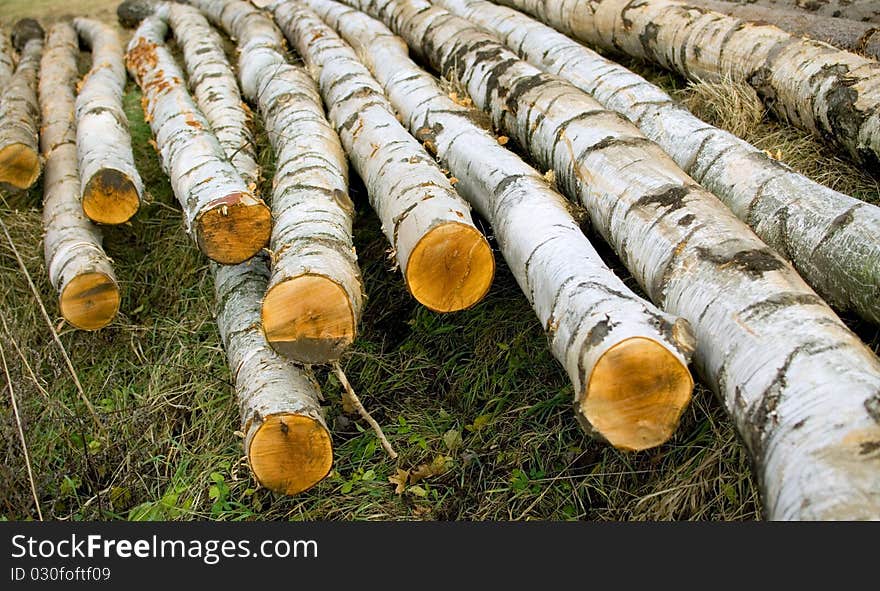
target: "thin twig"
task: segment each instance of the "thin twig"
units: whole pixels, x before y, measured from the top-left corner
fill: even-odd
[[[357,411],[364,420],[370,425],[380,441],[383,447],[392,460],[396,460],[399,456],[386,437],[380,426],[364,407],[351,386],[340,365],[337,361],[333,366],[335,374],[342,384],[350,403]]]
[[[11,377],[7,363],[4,349],[0,341],[0,358],[7,381],[8,387],[18,431],[22,447],[30,485],[38,516],[40,521],[44,521],[37,493],[31,465],[29,453],[26,442]]]
[[[70,372],[79,395],[86,406],[94,421],[101,432],[106,434],[106,430],[104,426],[91,403],[87,397],[77,375],[73,365],[54,327],[39,293],[27,269],[11,236],[5,223],[0,218],[0,224],[21,269],[37,302],[43,316]]]

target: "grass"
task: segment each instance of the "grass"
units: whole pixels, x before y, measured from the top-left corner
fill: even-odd
[[[139,168],[149,192],[149,203],[128,226],[105,229],[105,246],[114,263],[123,291],[121,313],[111,326],[93,334],[61,324],[55,294],[47,280],[41,249],[40,186],[26,193],[0,192],[0,213],[86,390],[108,430],[102,434],[92,424],[9,243],[0,239],[0,337],[21,411],[41,507],[45,518],[66,520],[143,519],[291,520],[320,519],[454,520],[563,519],[615,520],[674,519],[753,520],[760,516],[759,500],[746,453],[715,397],[701,383],[676,435],[663,447],[636,454],[625,454],[585,437],[573,420],[571,384],[549,352],[541,327],[500,256],[494,285],[486,300],[468,311],[438,316],[414,303],[387,257],[388,245],[357,178],[351,188],[358,212],[355,239],[368,297],[359,339],[342,364],[351,382],[402,457],[392,463],[364,422],[342,410],[340,384],[325,370],[318,372],[335,449],[332,475],[310,491],[291,498],[277,496],[255,485],[243,456],[231,379],[213,320],[213,288],[207,264],[184,233],[180,212],[152,146],[134,86],[124,96]],[[8,519],[32,519],[36,514],[14,421],[8,407],[0,416],[0,515]],[[772,151],[775,133],[798,145],[800,152],[785,147],[782,157],[826,158],[827,149],[762,115],[747,128]],[[698,107],[718,103],[673,76],[636,64],[629,64]],[[854,167],[842,161],[834,182],[875,195],[877,190]],[[590,234],[608,262],[636,290],[637,286],[607,246]],[[2,16],[23,14],[25,4],[39,17],[40,3],[13,0]],[[402,490],[389,480],[399,469],[417,474]],[[855,326],[876,349],[879,335]],[[266,148],[262,156],[271,177],[271,153]],[[101,2],[103,13],[116,2]]]

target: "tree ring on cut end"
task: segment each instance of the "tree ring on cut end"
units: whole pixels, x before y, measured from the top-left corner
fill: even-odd
[[[591,427],[618,449],[639,451],[657,446],[668,440],[677,428],[681,416],[690,401],[693,388],[693,379],[687,367],[661,343],[644,337],[634,337],[621,341],[606,351],[595,364],[585,392],[578,406],[578,411],[589,423]]]
[[[329,472],[332,465],[333,453],[330,435],[326,428],[318,421],[310,417],[288,413],[282,413],[267,416],[254,435],[248,449],[248,459],[255,476],[262,486],[277,493],[292,495],[307,490],[322,480]]]
[[[71,324],[77,328],[85,330],[97,330],[109,324],[117,314],[120,303],[120,295],[118,286],[114,280],[105,273],[97,272],[92,272],[79,275],[68,282],[62,291],[59,301],[62,316]]]
[[[489,291],[494,277],[495,267],[494,255],[486,238],[473,226],[457,222],[439,224],[422,236],[410,254],[406,267],[406,282],[413,297],[423,305],[436,312],[453,312],[468,308],[479,302]]]

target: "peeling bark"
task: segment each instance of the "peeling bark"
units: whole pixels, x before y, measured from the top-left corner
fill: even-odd
[[[351,49],[313,13],[294,3],[277,3],[272,6],[277,21],[305,61],[318,84],[329,110],[329,117],[354,165],[364,180],[373,206],[377,212],[410,291],[417,301],[434,311],[449,312],[470,307],[482,299],[489,289],[494,273],[494,258],[489,244],[473,223],[467,203],[458,196],[434,160],[399,122],[381,87],[372,77]]]
[[[793,35],[804,36],[831,44],[842,49],[865,55],[874,59],[880,58],[880,28],[877,23],[861,22],[797,10],[787,10],[784,3],[768,6],[750,3],[726,2],[711,0],[688,0],[694,5],[739,19],[771,24]]]
[[[333,458],[331,438],[321,411],[319,386],[310,370],[278,355],[267,343],[260,328],[260,300],[267,286],[268,268],[264,256],[258,255],[246,263],[235,265],[211,265],[214,276],[217,305],[217,323],[228,358],[240,411],[245,453],[256,478],[264,487],[279,493],[291,495],[311,488],[329,473]]]
[[[191,4],[204,11],[212,21],[237,41],[239,51],[238,68],[240,81],[248,99],[259,108],[277,160],[272,199],[274,223],[270,246],[273,257],[272,273],[262,305],[262,325],[268,341],[278,352],[305,363],[324,363],[337,360],[354,340],[363,305],[362,286],[352,235],[354,208],[348,194],[348,165],[339,139],[327,120],[315,83],[303,69],[286,62],[283,36],[269,16],[246,2],[232,1],[190,0]]]
[[[76,105],[78,161],[81,176],[82,208],[91,221],[107,224],[119,224],[128,221],[138,210],[142,203],[143,184],[134,162],[127,117],[123,108],[123,97],[127,78],[122,45],[115,29],[94,19],[75,18],[73,25],[85,46],[92,50],[92,66],[80,84]]]
[[[75,88],[78,77],[77,58],[79,51],[76,32],[68,23],[59,23],[50,28],[42,60],[39,99],[43,121],[41,144],[45,165],[43,216],[45,261],[50,281],[59,294],[59,305],[62,316],[71,324],[80,329],[95,330],[110,323],[118,311],[120,300],[119,290],[111,263],[101,246],[102,238],[100,232],[84,215],[80,203],[80,183],[77,163],[75,109]]]
[[[204,254],[221,264],[234,264],[249,259],[267,245],[271,229],[270,211],[263,202],[252,194],[239,173],[230,162],[207,120],[185,88],[184,75],[164,44],[167,26],[161,18],[150,16],[142,22],[131,40],[126,57],[128,69],[143,91],[145,115],[155,136],[162,164],[177,198],[183,208],[186,228]]]
[[[880,517],[880,453],[864,453],[864,443],[880,440],[880,422],[870,409],[880,389],[880,360],[850,331],[784,260],[774,253],[713,196],[696,184],[660,149],[620,115],[608,111],[578,89],[523,62],[475,26],[421,0],[345,0],[350,4],[384,20],[433,66],[465,85],[476,105],[490,112],[494,123],[508,133],[541,165],[554,170],[561,189],[586,207],[595,228],[606,238],[650,297],[665,310],[689,320],[697,336],[696,365],[706,381],[717,391],[754,457],[769,519],[867,519]]]
[[[750,84],[773,112],[782,119],[842,146],[855,158],[875,170],[880,170],[880,63],[833,47],[822,42],[799,38],[770,25],[747,22],[674,0],[510,0],[496,0],[500,4],[523,10],[568,35],[598,47],[655,62],[690,79],[714,81],[729,79]]]
[[[548,27],[516,11],[481,0],[438,0],[434,3],[468,19],[499,38],[521,57],[547,73],[558,75],[599,101],[605,108],[623,114],[666,151],[680,167],[717,196],[764,241],[791,260],[802,276],[830,303],[841,310],[854,311],[872,322],[880,323],[880,209],[809,180],[734,135],[708,125],[683,108],[657,86]]]
[[[37,94],[40,62],[43,49],[43,31],[35,21],[25,19],[16,24],[13,34],[13,41],[20,54],[19,63],[7,86],[3,87],[0,99],[0,183],[7,183],[19,189],[26,189],[32,186],[40,174],[40,165],[38,132],[40,112]]]
[[[674,432],[694,385],[687,367],[693,348],[693,337],[687,322],[664,313],[632,293],[603,262],[572,217],[563,197],[550,188],[540,173],[500,145],[497,139],[471,121],[469,111],[449,98],[433,78],[409,59],[405,43],[379,22],[359,12],[327,0],[303,0],[357,50],[415,136],[435,144],[439,158],[459,180],[456,188],[492,225],[504,257],[546,331],[554,356],[562,363],[574,385],[574,410],[585,430],[621,449],[640,450],[663,444]]]

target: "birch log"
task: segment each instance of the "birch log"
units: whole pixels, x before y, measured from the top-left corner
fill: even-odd
[[[750,84],[778,117],[824,138],[837,141],[852,157],[880,171],[880,63],[836,48],[822,42],[795,37],[771,25],[747,22],[674,0],[646,0],[638,3],[626,0],[495,0],[500,4],[523,10],[568,35],[598,47],[655,62],[693,80],[716,81],[730,79]]]
[[[8,35],[5,29],[0,26],[0,101],[2,101],[2,96],[4,91],[10,82],[14,73],[15,67],[13,49]]]
[[[77,164],[75,109],[75,89],[78,77],[77,61],[79,50],[76,32],[70,24],[61,21],[50,28],[42,58],[39,101],[42,112],[41,146],[45,162],[43,217],[45,259],[50,281],[59,294],[59,305],[62,316],[75,327],[90,330],[101,328],[111,322],[119,308],[120,294],[110,260],[102,249],[100,232],[83,214],[80,199],[80,179]]]
[[[496,36],[526,60],[546,72],[560,76],[598,100],[605,108],[623,114],[666,151],[682,169],[721,199],[741,220],[745,222],[768,244],[791,260],[802,276],[828,301],[841,310],[854,311],[872,322],[880,323],[880,208],[832,190],[797,173],[746,142],[695,117],[654,84],[519,12],[481,0],[435,0],[435,4],[464,17]]]
[[[641,450],[664,443],[674,432],[694,385],[687,367],[694,344],[688,322],[666,314],[632,293],[616,275],[604,264],[571,215],[563,197],[551,188],[539,173],[501,145],[496,138],[472,122],[470,112],[449,98],[433,78],[409,59],[405,43],[377,21],[364,14],[328,0],[302,0],[352,44],[386,92],[388,97],[415,136],[436,146],[438,156],[458,179],[457,190],[491,223],[506,261],[546,330],[551,349],[574,383],[574,411],[585,430],[624,450]]]
[[[747,5],[755,4],[761,6],[766,6],[782,8],[790,8],[794,10],[841,19],[849,19],[864,22],[880,23],[880,4],[875,0],[742,0],[736,3]]]
[[[319,387],[310,370],[278,355],[267,343],[260,328],[260,300],[267,286],[268,268],[263,256],[259,255],[247,262],[237,265],[212,265],[218,309],[217,324],[226,350],[240,410],[245,452],[255,476],[262,486],[279,493],[291,495],[311,488],[329,473],[333,461],[332,441],[321,412]]]
[[[495,124],[509,133],[539,164],[554,170],[562,190],[585,206],[596,229],[606,238],[650,297],[666,311],[686,318],[696,331],[696,368],[718,393],[754,457],[769,519],[867,519],[880,517],[880,377],[880,362],[786,263],[755,236],[724,205],[683,173],[668,156],[620,115],[606,110],[582,91],[523,62],[475,26],[421,0],[345,0],[381,18],[440,71],[461,81],[477,105],[489,111]]]
[[[204,11],[213,22],[237,41],[239,78],[247,98],[258,107],[276,156],[277,164],[273,186],[272,209],[275,221],[270,246],[273,257],[272,273],[262,305],[261,319],[266,338],[278,352],[305,363],[324,363],[338,359],[354,340],[363,305],[362,286],[352,234],[354,207],[348,195],[348,165],[339,139],[327,120],[315,83],[304,69],[287,63],[283,36],[269,16],[246,2],[236,1],[190,0],[191,4]]]
[[[43,30],[37,22],[31,19],[24,19],[16,23],[13,32],[13,42],[20,55],[19,63],[7,86],[3,87],[0,102],[0,183],[7,183],[19,189],[26,189],[32,186],[40,174],[40,163],[38,134],[40,109],[37,96],[38,90],[39,67],[43,48]]]
[[[80,84],[76,105],[78,161],[81,176],[82,206],[85,213],[93,221],[106,224],[119,224],[128,221],[138,210],[142,202],[143,184],[134,162],[127,117],[123,108],[123,96],[127,79],[122,45],[115,29],[97,20],[76,17],[72,22],[83,44],[91,49],[92,61],[91,68]]]
[[[752,3],[725,2],[713,0],[688,0],[694,5],[739,19],[766,23],[776,26],[792,35],[808,37],[825,42],[845,50],[865,55],[875,60],[880,58],[880,28],[874,23],[837,18],[795,9],[791,11],[781,4],[768,6]]]
[[[277,21],[305,61],[317,81],[333,123],[352,162],[364,180],[373,206],[377,212],[410,291],[419,302],[434,311],[449,312],[468,308],[482,299],[490,287],[494,274],[494,258],[489,244],[473,223],[467,203],[459,197],[435,161],[399,122],[381,87],[370,75],[351,49],[313,13],[294,3],[271,5]]]
[[[185,88],[183,74],[164,43],[167,27],[165,22],[154,15],[145,19],[137,29],[129,45],[126,57],[128,69],[143,90],[145,118],[149,121],[155,137],[165,172],[169,175],[174,192],[183,209],[187,230],[193,237],[201,251],[214,261],[224,264],[234,264],[249,259],[267,244],[271,229],[269,208],[252,193],[226,156],[209,123]]]
[[[171,29],[182,52],[190,86],[199,108],[205,116],[230,161],[242,176],[251,192],[256,191],[260,176],[260,171],[256,159],[256,144],[249,124],[250,118],[247,108],[242,101],[234,73],[224,51],[222,38],[197,9],[179,4],[163,3]]]

